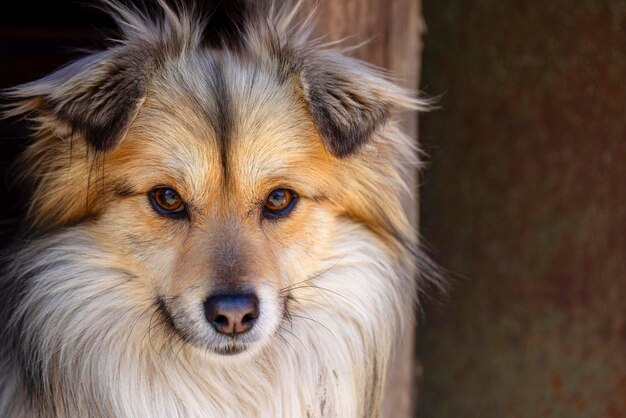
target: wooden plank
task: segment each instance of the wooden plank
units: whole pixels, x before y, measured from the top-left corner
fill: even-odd
[[[318,35],[326,35],[329,40],[346,39],[346,45],[354,45],[364,42],[368,42],[353,52],[353,56],[390,70],[397,78],[400,83],[413,90],[417,90],[419,82],[421,49],[421,37],[424,27],[421,17],[421,0],[395,0],[391,2],[383,0],[328,0],[319,4],[318,19]],[[384,416],[398,418],[413,417],[415,408],[417,367],[414,356],[415,329],[411,329],[406,331],[408,336],[397,357],[384,408]],[[405,131],[417,139],[417,116],[408,114],[403,121]],[[417,227],[418,213],[417,198],[406,204],[413,215],[413,223]],[[414,191],[417,183],[414,172],[414,177],[410,180]]]

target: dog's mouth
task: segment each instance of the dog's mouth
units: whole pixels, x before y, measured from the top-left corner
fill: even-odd
[[[205,317],[195,318],[191,315],[180,312],[181,305],[179,305],[177,300],[166,300],[162,297],[157,297],[154,304],[156,309],[162,318],[162,323],[166,328],[168,333],[176,338],[180,339],[182,343],[197,347],[203,351],[225,356],[233,356],[247,352],[257,351],[255,349],[264,345],[262,341],[273,335],[275,326],[271,326],[271,320],[276,314],[272,315],[266,314],[266,318],[261,317],[252,328],[242,333],[230,333],[218,332],[219,324],[212,323]],[[283,318],[277,318],[276,322],[280,322]],[[281,316],[280,310],[277,316]],[[283,299],[282,304],[287,302]]]
[[[235,343],[224,347],[220,346],[212,347],[212,351],[217,354],[229,356],[240,354],[247,351],[248,347],[243,345],[239,345]]]

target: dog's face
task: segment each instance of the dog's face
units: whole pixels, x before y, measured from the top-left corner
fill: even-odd
[[[314,278],[340,238],[341,225],[351,223],[374,233],[391,254],[412,238],[399,199],[399,162],[406,145],[392,142],[382,132],[394,107],[411,105],[411,101],[394,85],[356,61],[303,44],[291,43],[264,30],[267,22],[240,34],[243,38],[236,48],[203,45],[200,32],[174,17],[158,26],[132,20],[123,44],[84,59],[40,81],[16,89],[12,95],[20,101],[14,113],[35,112],[39,134],[26,156],[36,187],[30,218],[35,230],[47,231],[75,225],[134,278],[126,293],[138,307],[152,308],[170,328],[167,338],[178,339],[220,355],[254,351],[272,339],[289,309],[292,290]]]
[[[224,77],[223,88],[217,93],[211,87],[213,80],[193,91],[164,79],[160,88],[149,92],[124,141],[104,157],[105,181],[113,187],[105,187],[98,198],[107,202],[101,206],[94,236],[101,240],[114,243],[146,287],[151,288],[162,314],[168,317],[181,337],[219,352],[233,353],[266,340],[276,329],[282,318],[290,286],[312,275],[338,211],[335,201],[337,193],[350,193],[337,180],[340,173],[318,134],[302,100],[298,98],[296,81],[281,83],[269,74],[247,68],[242,62],[222,60],[205,77]]]

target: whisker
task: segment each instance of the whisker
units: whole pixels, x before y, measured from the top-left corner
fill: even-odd
[[[312,288],[320,290],[324,290],[343,298],[357,307],[360,308],[360,305],[353,301],[347,297],[333,290],[325,288],[320,286],[314,285],[307,285],[303,286],[299,286],[290,290],[296,290],[306,288]]]
[[[155,347],[152,340],[152,330],[156,327],[162,325],[166,322],[164,318],[160,318],[160,321],[154,325],[153,324],[154,319],[155,315],[159,315],[159,312],[155,309],[151,317],[146,335],[150,344],[151,347],[155,354],[161,356],[161,352],[158,352]],[[145,340],[145,335],[144,338]]]
[[[281,338],[285,343],[288,346],[293,350],[296,355],[296,357],[299,357],[299,354],[292,345],[288,342],[284,336],[279,333],[276,335]]]
[[[308,317],[306,316],[297,315],[292,313],[291,316],[298,318],[300,318],[304,320],[308,320],[318,324],[323,327],[329,332],[339,341],[339,338],[325,325],[319,321],[314,319],[309,316]]]
[[[292,331],[283,326],[282,325],[279,329],[289,333],[290,334],[302,345],[307,352],[308,352],[308,348],[296,334]],[[281,333],[277,334],[280,335],[280,334]]]
[[[288,291],[292,289],[293,287],[303,283],[305,283],[318,278],[327,273],[331,270],[338,265],[338,263],[342,261],[345,256],[346,255],[344,255],[332,265],[332,266],[325,270],[309,278],[299,282],[290,285],[283,288],[279,290],[279,293],[283,293]]]
[[[321,306],[326,306],[325,304],[319,301],[312,300],[312,299],[305,298],[299,297],[301,296],[296,297],[292,295],[292,299],[296,302],[300,301],[300,300],[308,302],[314,303]]]
[[[144,309],[141,313],[133,322],[131,326],[130,331],[128,334],[128,338],[131,338],[134,332],[137,325],[143,318],[146,314],[148,314],[153,307],[154,306],[150,305]]]
[[[185,341],[181,339],[179,342],[180,346],[176,353],[175,357],[174,355],[174,360],[177,361],[181,352],[185,347],[186,343]],[[173,347],[175,343],[173,340],[172,343],[172,347]]]

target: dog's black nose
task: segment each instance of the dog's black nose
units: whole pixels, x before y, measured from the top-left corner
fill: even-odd
[[[204,307],[206,319],[211,323],[217,332],[233,336],[247,332],[253,327],[259,315],[259,301],[257,296],[252,292],[247,294],[223,294],[210,296],[204,303]]]

